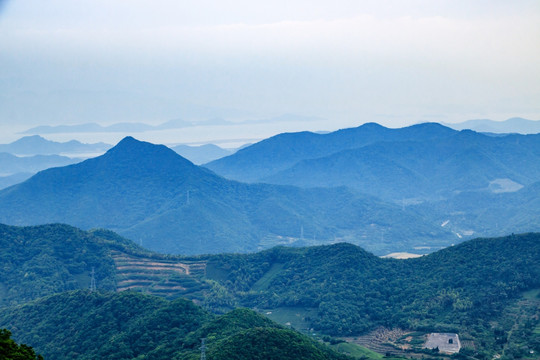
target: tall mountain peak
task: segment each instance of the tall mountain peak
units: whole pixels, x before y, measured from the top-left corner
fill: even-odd
[[[136,151],[142,151],[146,150],[153,149],[161,145],[156,145],[148,142],[142,141],[136,139],[131,136],[126,136],[112,148],[108,152]]]
[[[143,141],[138,140],[130,136],[127,136],[121,140],[118,144],[109,150],[107,152],[103,157],[112,158],[116,160],[131,160],[139,162],[143,162],[144,159],[148,159],[153,162],[166,163],[172,162],[188,166],[193,165],[191,162],[164,145],[158,145]]]

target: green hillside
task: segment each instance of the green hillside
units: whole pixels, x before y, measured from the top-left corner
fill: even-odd
[[[0,225],[0,307],[10,305],[23,303],[36,298],[69,290],[90,288],[92,268],[96,285],[99,290],[137,290],[171,299],[181,297],[186,297],[203,301],[204,293],[212,287],[202,280],[206,267],[206,262],[196,258],[174,257],[149,252],[137,246],[130,241],[110,231],[100,229],[89,231],[84,231],[67,225],[55,224],[27,227]]]
[[[0,306],[23,302],[42,296],[73,289],[90,287],[91,269],[95,269],[96,279],[102,289],[116,289],[114,261],[108,254],[108,245],[112,243],[91,233],[82,231],[67,225],[47,225],[31,227],[13,227],[0,224],[0,289]],[[123,243],[117,243],[119,247]]]
[[[264,309],[269,313],[285,308],[291,309],[289,317],[279,316],[281,322],[295,322],[294,313],[300,314],[318,332],[340,336],[366,333],[378,327],[411,329],[426,332],[458,332],[478,341],[477,349],[492,351],[497,348],[492,321],[501,318],[503,312],[518,300],[524,291],[540,287],[540,234],[524,234],[492,239],[474,239],[420,258],[405,260],[381,259],[355,246],[347,244],[298,249],[278,248],[252,255],[215,257],[208,262],[208,276],[218,279],[229,291],[237,296],[239,304]],[[513,326],[507,324],[504,331],[509,331]]]
[[[51,296],[17,307],[5,310],[0,316],[0,325],[9,327],[17,340],[30,342],[47,359],[155,359],[199,359],[200,338],[206,337],[208,359],[287,359],[326,360],[347,358],[292,330],[286,329],[248,309],[240,309],[221,316],[212,315],[191,302],[182,299],[168,301],[158,297],[132,292],[110,293],[75,291]]]
[[[337,357],[328,350],[298,333],[286,329],[268,328],[255,328],[228,338],[219,343],[215,350],[211,351],[209,354],[210,359],[221,360],[251,359],[258,360],[293,360],[310,358],[320,360],[335,358]],[[289,345],[284,348],[283,344]]]
[[[457,332],[478,351],[494,354],[497,349],[537,348],[538,302],[531,291],[540,288],[540,234],[522,234],[498,238],[470,240],[420,258],[405,260],[382,259],[352,244],[342,243],[325,246],[298,248],[278,247],[258,253],[209,255],[189,258],[148,252],[111,232],[103,230],[86,232],[64,225],[46,225],[26,228],[2,226],[2,293],[3,305],[20,304],[30,299],[70,289],[89,288],[91,266],[96,269],[98,289],[129,290],[158,295],[163,299],[190,298],[212,312],[223,313],[242,306],[257,309],[277,321],[303,331],[343,337],[366,336],[379,328],[421,332]],[[235,318],[221,317],[217,324],[202,326],[190,340],[194,345],[200,337],[216,338],[215,326],[239,327],[253,323],[256,328],[260,320],[253,313],[237,311]],[[504,341],[498,340],[501,333],[507,334]],[[36,345],[25,338],[23,342]],[[128,291],[119,294],[135,294]]]
[[[0,359],[5,360],[43,360],[43,357],[40,355],[36,355],[33,349],[27,345],[23,344],[20,345],[11,339],[11,334],[8,330],[4,329],[0,329]]]

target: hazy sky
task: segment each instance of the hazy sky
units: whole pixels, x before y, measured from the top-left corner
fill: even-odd
[[[475,0],[309,1],[279,0],[270,1],[152,0],[0,0],[0,129],[5,135],[12,129],[46,124],[109,123],[131,121],[141,121],[157,124],[171,119],[220,117],[236,121],[247,121],[287,114],[319,117],[324,119],[252,126],[213,129],[214,133],[201,135],[202,128],[184,132],[177,142],[198,141],[206,137],[259,137],[277,131],[333,129],[374,121],[396,127],[423,121],[457,122],[475,118],[504,119],[515,116],[540,120],[540,1]]]

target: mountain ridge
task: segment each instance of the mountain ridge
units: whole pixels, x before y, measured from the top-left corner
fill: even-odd
[[[417,138],[435,138],[447,136],[456,131],[436,123],[419,124],[399,129],[391,129],[375,123],[367,123],[355,128],[342,129],[328,134],[320,134],[308,132],[286,133],[277,135],[240,150],[234,154],[211,162],[204,165],[224,177],[240,181],[255,182],[277,171],[283,170],[301,160],[317,158],[344,150],[356,148],[380,141],[392,139],[409,140]]]
[[[524,185],[540,180],[540,156],[539,135],[510,135],[503,138],[494,138],[468,130],[464,130],[448,137],[421,141],[387,141],[377,142],[360,148],[344,150],[321,158],[302,160],[289,168],[262,179],[266,183],[301,186],[347,186],[394,202],[400,198],[430,196],[436,198],[445,192],[448,198],[453,192],[487,188],[490,181],[502,178],[507,178]]]
[[[69,165],[83,160],[79,158],[74,158],[58,155],[42,155],[18,156],[4,152],[0,152],[0,175],[5,176],[13,175],[19,173],[34,173],[48,168]]]
[[[0,152],[6,152],[19,155],[56,155],[64,153],[96,153],[103,152],[109,149],[111,145],[103,143],[85,144],[76,140],[72,140],[67,142],[57,142],[46,139],[38,135],[32,135],[23,137],[9,144],[0,144]]]
[[[410,249],[412,242],[420,244],[433,240],[435,248],[456,240],[455,236],[423,217],[377,199],[352,192],[344,188],[328,189],[300,189],[295,187],[259,184],[250,185],[227,180],[205,168],[196,166],[167,147],[138,141],[131,137],[127,137],[102,156],[61,168],[44,170],[22,183],[0,191],[0,221],[14,225],[32,225],[54,222],[68,223],[85,229],[100,227],[114,230],[154,250],[189,254],[205,252],[236,251],[253,251],[279,244],[308,244],[312,241],[329,241],[336,237],[355,240],[374,251],[385,251],[390,248]],[[402,234],[410,234],[410,241],[403,238]],[[401,219],[398,223],[387,219]],[[307,236],[301,235],[304,227]],[[412,223],[416,224],[414,228],[408,226]],[[372,241],[380,237],[382,241]]]

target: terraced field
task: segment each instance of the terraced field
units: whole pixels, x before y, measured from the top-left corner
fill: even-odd
[[[181,262],[177,260],[157,259],[133,255],[118,251],[112,251],[112,255],[116,269],[117,291],[135,290],[168,298],[185,297],[193,299],[200,299],[202,296],[202,291],[208,287],[202,280],[206,272],[206,262],[199,261],[189,262],[185,261]]]
[[[406,350],[407,346],[403,347],[397,343],[399,339],[408,336],[410,332],[399,329],[393,329],[379,328],[367,334],[362,336],[351,338],[344,338],[347,342],[359,345],[380,354],[390,354],[393,356],[397,356],[417,358],[421,358],[423,354],[416,354],[413,352]]]

